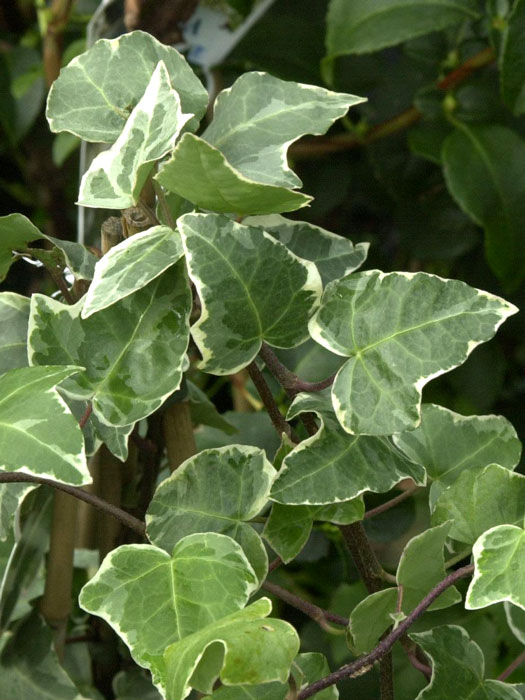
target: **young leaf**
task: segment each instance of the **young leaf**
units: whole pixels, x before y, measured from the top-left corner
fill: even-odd
[[[4,280],[13,261],[12,251],[16,249],[22,249],[26,247],[29,242],[43,237],[43,234],[26,217],[21,214],[16,213],[0,217],[0,283]]]
[[[189,534],[201,532],[217,532],[231,537],[241,545],[259,580],[263,580],[267,573],[267,556],[259,536],[248,522],[260,513],[267,503],[270,489],[276,473],[261,449],[237,445],[227,447],[204,450],[186,461],[168,478],[159,485],[150,503],[146,517],[148,537],[152,543],[168,551],[182,538]]]
[[[323,135],[335,121],[344,116],[350,107],[367,100],[353,95],[332,92],[321,87],[284,81],[262,72],[249,72],[240,76],[231,87],[221,92],[215,101],[213,120],[201,137],[221,152],[231,166],[246,178],[265,184],[293,188],[301,187],[302,182],[288,166],[286,161],[287,149],[294,141],[306,134]]]
[[[522,523],[525,515],[525,477],[493,463],[481,470],[463,472],[456,481],[443,492],[437,501],[432,517],[432,523],[439,523],[449,519],[453,521],[449,536],[458,541],[472,544],[486,531],[498,525],[508,524],[515,525]]]
[[[333,352],[350,358],[339,371],[332,388],[332,398],[337,417],[346,431],[353,434],[387,435],[404,430],[416,428],[420,421],[421,390],[427,382],[463,363],[476,346],[490,339],[504,320],[517,312],[516,307],[500,298],[470,287],[461,281],[443,279],[427,273],[383,273],[375,270],[351,275],[327,285],[319,309],[309,323],[312,338]]]
[[[202,354],[202,367],[206,372],[221,375],[234,373],[246,366],[254,359],[264,341],[275,347],[292,347],[302,342],[307,336],[307,322],[318,301],[321,290],[321,280],[314,264],[298,258],[269,235],[257,228],[241,225],[223,216],[212,214],[185,214],[178,222],[184,245],[189,274],[197,289],[202,303],[201,317],[192,328],[192,335]]]
[[[76,485],[91,483],[91,477],[87,467],[82,434],[77,422],[56,389],[57,385],[72,374],[81,371],[82,367],[64,366],[23,367],[0,375],[0,442],[2,449],[0,468],[5,471],[20,471]]]
[[[517,115],[525,113],[525,53],[523,45],[525,34],[525,0],[516,0],[508,20],[508,25],[505,32],[500,57],[500,75],[502,95],[507,106]]]
[[[147,230],[131,236],[109,250],[96,265],[92,283],[86,295],[81,314],[82,318],[86,318],[124,298],[145,286],[169,267],[175,264],[184,254],[179,233],[166,226],[155,226]]]
[[[479,225],[485,229],[485,249],[488,262],[495,273],[509,289],[515,289],[525,277],[525,256],[522,244],[522,222],[525,216],[525,205],[522,195],[525,184],[525,142],[517,133],[506,127],[498,125],[476,126],[462,124],[446,140],[443,147],[444,174],[448,189],[461,208]]]
[[[475,543],[473,549],[475,572],[467,593],[465,608],[472,610],[485,607],[501,601],[508,601],[525,610],[525,531],[520,527],[512,525],[499,525],[485,532]]]
[[[73,398],[92,399],[94,412],[102,422],[115,426],[127,426],[155,411],[180,384],[189,336],[189,316],[191,305],[191,296],[184,269],[179,262],[146,286],[84,321],[80,316],[83,300],[72,306],[66,306],[50,298],[36,294],[32,298],[29,344],[30,361],[34,366],[51,361],[71,364],[72,358],[87,370],[82,376],[68,381],[63,388]]]
[[[272,488],[271,499],[281,503],[316,505],[338,503],[355,498],[366,491],[379,493],[388,491],[396,484],[405,478],[412,478],[416,483],[424,485],[426,477],[425,470],[405,457],[391,442],[389,438],[383,437],[350,435],[342,429],[331,410],[328,392],[316,394],[300,394],[289,409],[288,418],[292,418],[303,412],[316,412],[322,420],[322,427],[315,435],[302,442],[284,459],[282,468]]]
[[[452,692],[456,698],[481,698],[488,700],[521,700],[521,695],[513,686],[496,680],[484,680],[485,670],[485,661],[480,647],[470,639],[466,631],[461,627],[453,625],[444,625],[425,632],[409,634],[410,638],[427,654],[432,663],[432,677],[430,683],[418,695],[416,700],[449,700]]]
[[[132,110],[142,97],[157,65],[161,60],[166,66],[171,84],[180,96],[183,112],[194,114],[194,118],[187,124],[187,128],[195,129],[207,106],[208,96],[202,85],[182,55],[173,48],[159,42],[153,36],[141,31],[135,31],[112,40],[100,39],[86,52],[72,60],[68,66],[62,69],[59,78],[54,82],[48,97],[46,115],[52,132],[68,131],[87,141],[113,143],[119,137]]]
[[[167,191],[175,193],[188,200],[200,208],[223,213],[234,213],[238,215],[263,214],[293,211],[307,205],[313,198],[285,187],[257,182],[247,178],[230,165],[222,153],[199,137],[187,133],[180,139],[170,159],[161,166],[155,178]]]
[[[3,292],[0,296],[0,325],[2,332],[0,339],[0,374],[15,369],[27,366],[27,334],[30,302],[28,298],[15,293]]]
[[[260,227],[279,241],[295,254],[316,264],[324,284],[351,273],[361,266],[368,253],[369,243],[358,243],[355,247],[350,240],[332,233],[324,229],[306,222],[289,220],[277,214],[264,217],[248,217],[242,222],[247,225]]]
[[[182,113],[180,100],[176,91],[172,89],[166,67],[163,62],[159,62],[142,97],[131,113],[121,133],[111,148],[100,153],[94,159],[81,181],[78,204],[82,206],[115,209],[123,209],[137,204],[141,192],[154,163],[170,151],[185,124],[191,119],[192,115]]]

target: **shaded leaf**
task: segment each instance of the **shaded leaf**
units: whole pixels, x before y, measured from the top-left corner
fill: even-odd
[[[15,369],[27,366],[27,334],[30,302],[29,298],[10,292],[2,292],[0,296],[0,325],[2,332],[0,339],[0,374]]]
[[[93,279],[95,268],[98,258],[83,245],[79,243],[55,238],[50,236],[44,237],[51,242],[62,251],[66,263],[69,268],[76,278],[81,279],[89,280]]]
[[[161,696],[152,684],[150,678],[146,678],[145,673],[140,669],[135,667],[128,670],[119,672],[113,679],[112,686],[116,700],[161,700]]]
[[[201,426],[195,431],[195,437],[198,450],[220,447],[233,444],[240,444],[259,447],[265,451],[267,458],[271,459],[279,447],[279,439],[268,415],[265,411],[253,413],[229,411],[223,414],[224,418],[235,427],[236,432],[231,434],[215,427]]]
[[[392,616],[396,610],[398,595],[397,588],[393,587],[378,591],[369,595],[356,606],[350,614],[348,631],[356,654],[367,653],[373,649],[382,635],[393,623]]]
[[[204,392],[191,382],[187,380],[188,397],[192,422],[195,426],[203,425],[213,427],[229,435],[233,435],[239,432],[237,428],[220,413],[212,402]]]
[[[0,486],[0,541],[5,541],[11,532],[13,523],[13,519],[19,506],[27,494],[31,491],[36,488],[36,484],[24,483],[2,483]]]
[[[185,214],[178,222],[182,236],[190,276],[196,287],[202,303],[201,317],[192,327],[192,335],[202,355],[202,368],[207,372],[220,375],[234,373],[246,366],[254,359],[264,341],[275,347],[292,347],[302,342],[307,336],[307,322],[320,296],[321,282],[314,264],[298,258],[260,229],[239,224],[225,217],[212,214]]]
[[[525,0],[516,0],[508,20],[500,55],[500,76],[502,96],[508,107],[516,114],[522,114],[525,110],[525,53],[524,49],[525,33]]]
[[[375,270],[351,275],[327,285],[319,309],[309,323],[312,338],[333,352],[350,358],[337,373],[332,389],[332,398],[338,419],[347,432],[380,435],[416,428],[420,420],[421,390],[427,382],[463,363],[476,346],[490,339],[504,320],[517,311],[516,307],[500,298],[473,288],[460,281],[443,279],[426,273],[383,273]]]
[[[507,622],[513,634],[521,643],[525,645],[525,610],[505,601],[504,606]]]
[[[43,235],[36,226],[31,223],[29,219],[21,214],[15,213],[0,217],[0,282],[4,280],[8,272],[13,259],[12,252],[18,249],[24,249],[29,242],[43,237]]]

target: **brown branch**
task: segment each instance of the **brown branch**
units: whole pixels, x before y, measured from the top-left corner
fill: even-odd
[[[92,406],[91,402],[89,402],[84,413],[80,419],[78,423],[80,428],[83,429],[87,423],[92,413]]]
[[[498,677],[498,681],[504,681],[520,666],[525,662],[525,650],[520,655],[513,660],[509,665]]]
[[[414,485],[414,486],[407,489],[397,496],[374,508],[367,511],[364,516],[365,519],[371,518],[384,512],[385,512],[401,503],[411,497],[414,493],[420,489],[420,487]]]
[[[397,641],[401,639],[411,626],[444,591],[460,579],[472,575],[475,566],[469,565],[457,570],[445,578],[432,589],[397,628],[387,635],[377,646],[374,650],[323,678],[311,684],[300,693],[298,700],[305,700],[324,689],[341,681],[365,673],[372,668],[374,663],[383,658]]]
[[[294,435],[290,425],[284,419],[276,403],[272,393],[261,372],[257,366],[255,360],[247,366],[247,370],[257,390],[273,424],[280,437],[284,433],[292,440],[297,443],[298,441],[297,437]]]
[[[267,581],[262,584],[262,588],[274,595],[293,607],[299,610],[321,625],[328,621],[342,626],[347,628],[349,620],[346,618],[325,610],[318,606],[273,583]]]
[[[299,392],[317,392],[330,386],[335,378],[335,374],[319,382],[310,382],[304,381],[282,364],[271,348],[265,343],[263,343],[259,352],[260,357],[263,359],[268,369],[282,386],[288,395],[292,400]]]

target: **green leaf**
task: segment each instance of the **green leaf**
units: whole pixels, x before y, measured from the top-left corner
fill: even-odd
[[[271,602],[266,598],[261,598],[250,606],[219,621],[170,646],[167,650],[165,656],[168,673],[167,693],[170,700],[184,700],[192,686],[201,692],[210,693],[218,677],[226,685],[258,684],[279,681],[284,684],[289,676],[290,667],[299,647],[299,640],[295,631],[289,624],[276,618],[264,619],[271,610]]]
[[[161,700],[161,696],[153,686],[150,679],[145,677],[145,672],[137,667],[134,667],[125,671],[121,671],[113,678],[112,687],[116,700]]]
[[[2,332],[0,339],[0,374],[15,369],[27,366],[27,336],[30,302],[28,298],[15,293],[3,292],[0,296],[0,325]]]
[[[155,411],[180,384],[189,336],[189,316],[191,305],[191,296],[182,262],[170,268],[146,286],[84,321],[80,316],[83,300],[71,307],[36,293],[32,298],[29,344],[30,363],[37,365],[51,361],[70,365],[74,357],[76,363],[86,368],[84,373],[63,385],[64,390],[73,398],[92,400],[94,412],[103,423],[115,426],[127,426]]]
[[[473,549],[475,572],[467,593],[465,608],[472,610],[485,607],[501,601],[508,601],[525,610],[525,531],[520,527],[512,525],[499,525],[485,532],[475,543]]]
[[[259,514],[267,504],[270,488],[276,473],[261,449],[238,445],[216,449],[204,450],[186,461],[167,479],[160,484],[151,501],[146,515],[147,533],[152,543],[170,552],[178,541],[187,535],[200,532],[215,532],[230,536],[240,544],[260,581],[266,577],[268,564],[267,556],[259,536],[248,522]]]
[[[364,503],[362,498],[356,498],[348,501],[326,506],[308,506],[304,505],[292,506],[274,503],[264,528],[263,536],[285,564],[291,561],[300,553],[308,540],[315,520],[344,525],[364,519]]]
[[[238,432],[237,428],[221,414],[220,414],[215,406],[204,392],[191,382],[187,380],[188,398],[192,422],[194,426],[204,425],[213,427],[229,435],[233,435]]]
[[[11,700],[15,697],[19,700],[85,700],[62,667],[53,648],[53,638],[51,629],[47,627],[34,609],[27,617],[19,621],[12,631],[4,634],[0,641],[0,672],[2,679],[0,690],[0,700]]]
[[[23,368],[10,371],[0,376],[0,442],[2,449],[0,469],[10,472],[19,470],[38,476],[45,477],[76,485],[92,483],[87,466],[81,429],[65,403],[56,390],[58,384],[82,368],[69,366],[64,367],[44,366]]]
[[[128,443],[129,437],[135,426],[135,423],[123,426],[111,426],[102,422],[96,415],[92,414],[88,423],[93,429],[95,437],[105,444],[108,449],[112,454],[123,462],[127,460],[128,456]]]
[[[83,245],[79,243],[59,239],[49,236],[44,237],[51,242],[62,251],[66,263],[69,268],[76,278],[80,279],[89,280],[93,279],[95,268],[98,258]]]
[[[525,33],[525,0],[516,0],[508,20],[500,55],[500,76],[502,96],[508,107],[517,115],[522,114],[525,110],[525,53],[524,49]]]
[[[298,655],[294,661],[292,668],[292,673],[295,679],[297,690],[301,691],[309,685],[316,681],[326,677],[330,674],[330,668],[327,660],[324,654],[311,652]],[[332,685],[313,695],[316,700],[338,700],[339,694],[336,685]]]
[[[12,250],[24,249],[29,242],[44,237],[38,228],[31,223],[29,219],[21,214],[16,213],[0,217],[0,282],[4,280],[13,261]]]
[[[248,179],[230,165],[222,153],[199,137],[186,133],[178,142],[171,158],[161,166],[155,178],[168,192],[174,192],[201,208],[224,213],[235,213],[239,215],[260,214],[293,211],[307,205],[313,198],[283,187],[262,183]]]
[[[482,468],[496,462],[510,471],[519,463],[521,452],[521,444],[513,427],[508,420],[501,416],[490,415],[482,416],[462,416],[443,407],[432,404],[423,404],[421,412],[421,423],[419,427],[393,436],[394,442],[409,458],[425,467],[429,477],[433,480],[431,495],[431,504],[435,501],[442,489],[452,484],[463,471]]]
[[[376,645],[381,636],[393,624],[392,615],[396,610],[398,595],[397,588],[389,588],[370,594],[356,606],[350,614],[348,631],[354,651],[358,655],[370,652]]]
[[[247,225],[260,227],[279,241],[297,256],[315,262],[324,284],[351,273],[361,266],[368,253],[369,243],[358,243],[355,247],[351,241],[307,222],[289,220],[277,214],[264,217],[249,217],[242,222]]]
[[[403,479],[412,478],[416,483],[424,485],[426,477],[425,470],[405,457],[386,437],[364,436],[352,436],[342,429],[330,408],[329,393],[324,392],[316,394],[300,394],[289,409],[288,418],[292,418],[302,412],[316,412],[322,420],[322,427],[315,435],[302,442],[284,459],[282,468],[272,488],[271,499],[281,503],[316,505],[331,504],[352,499],[367,491],[379,493],[388,491]]]
[[[240,76],[231,87],[222,91],[215,100],[213,120],[201,137],[221,152],[229,164],[243,176],[254,181],[271,185],[294,188],[301,187],[302,182],[287,164],[286,157],[288,146],[305,134],[323,135],[335,121],[344,116],[350,107],[367,100],[353,95],[332,92],[317,86],[301,84],[282,80],[262,72],[248,72]]]
[[[0,485],[0,541],[5,541],[9,535],[12,529],[13,521],[14,516],[19,506],[27,494],[36,488],[36,485],[27,483],[4,483]]]
[[[238,431],[233,434],[214,427],[202,425],[195,432],[195,438],[198,450],[220,447],[235,444],[239,444],[258,447],[264,450],[270,460],[279,448],[279,439],[268,415],[265,411],[252,413],[229,411],[221,415]]]
[[[121,133],[111,148],[98,154],[81,180],[78,204],[82,206],[115,209],[123,209],[137,204],[141,192],[154,163],[170,151],[184,126],[191,118],[192,114],[183,114],[178,94],[171,86],[167,69],[163,62],[159,62],[142,97],[131,113]]]
[[[485,670],[485,661],[480,647],[470,639],[467,633],[462,627],[451,625],[444,625],[425,632],[409,634],[410,638],[427,654],[432,663],[432,677],[430,683],[418,695],[416,700],[450,700],[451,694],[458,698],[468,698],[472,700],[520,700],[521,696],[511,685],[494,680],[484,680]]]
[[[320,296],[321,280],[314,264],[296,257],[273,238],[260,229],[239,224],[223,216],[211,214],[186,214],[178,221],[184,244],[189,274],[196,287],[202,303],[201,317],[192,328],[192,335],[202,355],[202,369],[209,373],[221,375],[234,373],[246,366],[255,358],[263,341],[275,347],[292,347],[301,343],[307,336],[307,322]]]
[[[446,139],[443,149],[444,174],[448,189],[461,208],[485,231],[485,249],[488,262],[493,271],[510,290],[516,288],[525,277],[525,256],[522,244],[522,222],[525,216],[525,205],[522,195],[525,184],[525,142],[517,133],[506,127],[498,125],[476,126],[462,125]]]
[[[53,163],[59,168],[61,168],[67,160],[71,154],[79,148],[81,141],[77,136],[65,132],[60,133],[53,139],[52,152]]]
[[[353,434],[386,435],[417,427],[420,421],[421,390],[427,382],[463,363],[476,346],[490,339],[504,320],[517,312],[516,307],[500,298],[473,288],[460,281],[443,279],[426,273],[384,273],[374,270],[348,276],[327,285],[319,309],[310,322],[310,333],[315,340],[333,352],[350,358],[337,373],[332,389],[332,398],[338,419],[346,431]]]
[[[521,643],[525,645],[525,610],[519,607],[513,605],[505,601],[504,606],[507,622],[513,634]]]
[[[277,682],[272,682],[254,686],[223,686],[219,688],[210,696],[206,696],[206,700],[285,700],[289,690],[288,684],[284,684]]]
[[[443,492],[437,501],[432,517],[432,523],[439,523],[451,519],[453,523],[449,536],[458,541],[472,544],[486,531],[498,525],[509,524],[514,525],[521,524],[525,515],[525,476],[513,472],[496,464],[492,464],[481,470],[463,472],[456,481]]]
[[[166,226],[155,226],[147,230],[131,236],[109,250],[96,265],[92,283],[86,295],[81,314],[82,318],[86,318],[126,297],[145,286],[169,267],[175,264],[184,254],[179,233]]]
[[[112,40],[100,39],[86,52],[72,60],[52,86],[48,98],[46,115],[52,132],[68,131],[87,141],[112,143],[119,137],[133,108],[143,96],[156,66],[161,60],[166,66],[172,86],[180,96],[183,112],[196,115],[186,127],[194,129],[205,112],[208,100],[207,93],[183,57],[176,50],[157,41],[153,36],[141,31],[135,31]]]

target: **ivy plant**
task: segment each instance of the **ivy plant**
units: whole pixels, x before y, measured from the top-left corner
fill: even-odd
[[[113,40],[101,40],[63,69],[48,94],[47,117],[51,130],[103,145],[81,180],[78,205],[106,210],[99,248],[53,239],[16,212],[0,219],[0,275],[20,256],[41,261],[59,286],[53,295],[0,293],[0,399],[0,553],[4,572],[0,592],[0,697],[100,698],[104,684],[78,674],[67,640],[76,635],[100,646],[92,660],[113,682],[112,697],[245,699],[336,700],[338,682],[355,683],[379,666],[377,698],[393,698],[392,649],[399,644],[420,676],[417,699],[472,698],[521,699],[520,687],[486,675],[483,651],[469,634],[477,609],[499,606],[519,641],[525,637],[525,477],[515,471],[522,449],[513,426],[502,416],[464,416],[421,399],[425,384],[459,366],[518,309],[503,298],[458,281],[423,272],[363,270],[369,248],[299,219],[311,199],[286,159],[289,146],[304,135],[321,135],[365,98],[281,79],[262,72],[247,72],[216,96],[212,117],[206,115],[208,94],[182,54],[137,30]],[[332,2],[325,72],[329,80],[335,56],[374,50],[477,16],[476,2],[378,2],[374,17],[368,2]],[[287,588],[286,567],[307,565],[302,551],[313,530],[334,544],[347,571],[353,566],[361,580],[340,613],[326,609],[323,597]],[[496,132],[464,127],[448,137],[443,153],[446,179],[462,207],[486,228],[488,259],[497,236],[513,241],[517,231],[508,219],[493,216],[492,200],[474,201],[460,164],[473,141],[491,151]],[[396,564],[381,562],[364,526],[409,498],[418,500],[424,524],[405,542]],[[305,639],[302,652],[293,617],[280,618],[279,599],[308,616],[340,644],[338,669]],[[244,400],[262,411],[245,411],[244,422],[219,412],[209,396],[229,376],[246,376]],[[505,49],[504,96],[522,112],[522,87],[512,66],[517,39],[511,31]],[[521,275],[511,248],[507,259],[494,259],[495,270]],[[122,643],[112,659],[103,659],[112,629]],[[316,377],[301,376],[301,357],[311,356]],[[260,439],[270,421],[276,434],[273,442]],[[473,172],[488,167],[481,148]],[[430,8],[413,24],[418,5]]]

